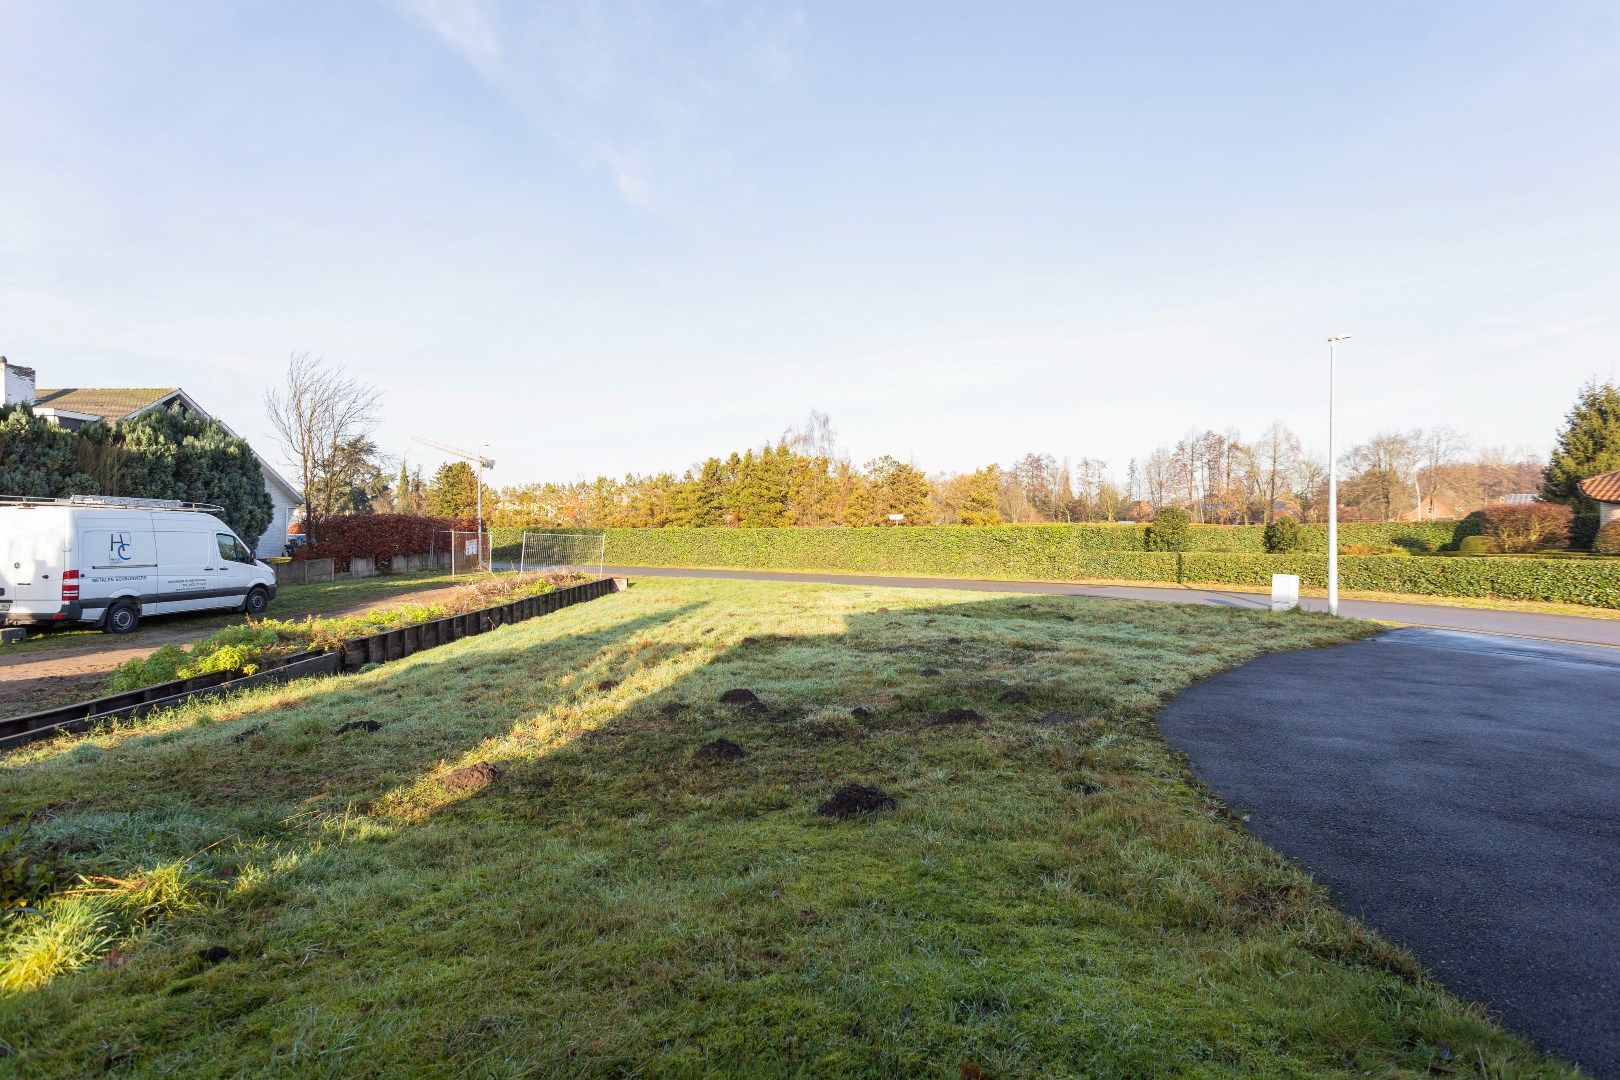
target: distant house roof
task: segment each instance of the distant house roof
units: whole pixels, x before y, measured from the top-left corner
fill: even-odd
[[[1502,497],[1500,501],[1505,504],[1521,505],[1534,503],[1540,501],[1539,496],[1533,493],[1510,493]]]
[[[179,387],[163,388],[70,388],[38,389],[35,394],[34,406],[36,410],[49,410],[99,418],[110,425],[181,395]]]
[[[1620,503],[1620,469],[1588,478],[1581,482],[1580,491],[1595,501]]]

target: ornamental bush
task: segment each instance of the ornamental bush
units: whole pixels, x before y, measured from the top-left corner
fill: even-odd
[[[1463,555],[1474,556],[1499,553],[1499,549],[1491,539],[1481,535],[1465,537],[1459,544],[1459,553]]]
[[[1186,551],[1188,545],[1190,520],[1186,511],[1176,507],[1164,507],[1157,511],[1145,537],[1145,546],[1148,551]]]
[[[1521,504],[1497,504],[1486,507],[1480,512],[1483,535],[1494,541],[1504,553],[1530,553],[1544,548],[1568,546],[1574,511],[1567,505],[1536,502]]]
[[[1592,549],[1595,553],[1607,555],[1620,555],[1620,518],[1616,518],[1599,529],[1592,545]]]
[[[1281,517],[1264,527],[1263,538],[1266,552],[1272,554],[1287,554],[1305,551],[1305,545],[1298,522],[1291,518]]]

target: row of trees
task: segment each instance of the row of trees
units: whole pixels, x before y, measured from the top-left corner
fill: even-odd
[[[1281,516],[1309,522],[1326,519],[1326,464],[1304,453],[1299,438],[1278,422],[1250,442],[1235,432],[1195,432],[1139,461],[1130,461],[1123,484],[1115,480],[1104,461],[1030,452],[1006,466],[991,464],[967,473],[926,475],[916,466],[885,456],[858,467],[839,455],[824,416],[814,415],[810,424],[760,449],[710,459],[683,474],[665,473],[503,487],[489,500],[499,524],[609,527],[924,524],[977,524],[1146,520],[1166,506],[1182,507],[1196,523],[1267,524]],[[1455,517],[1513,493],[1536,491],[1542,467],[1525,456],[1489,450],[1465,459],[1466,440],[1444,427],[1425,431],[1381,433],[1347,453],[1341,461],[1341,511],[1348,520],[1393,520],[1403,517]],[[471,476],[463,501],[433,499],[447,488],[442,474],[427,488],[432,511],[452,515],[470,513]]]
[[[756,449],[710,458],[686,471],[511,486],[485,493],[486,517],[497,524],[601,527],[974,524],[1147,520],[1165,507],[1183,508],[1194,523],[1269,524],[1281,518],[1317,522],[1327,517],[1327,466],[1280,420],[1250,440],[1234,429],[1196,431],[1127,464],[1121,480],[1104,461],[1031,452],[1006,465],[989,464],[970,472],[927,475],[917,466],[885,455],[857,467],[841,451],[827,415],[813,412],[807,423]],[[1347,521],[1458,517],[1512,495],[1532,494],[1590,512],[1578,490],[1579,479],[1620,466],[1620,389],[1594,382],[1583,388],[1549,464],[1499,449],[1472,451],[1468,437],[1448,426],[1378,432],[1340,457],[1340,513]],[[377,394],[316,357],[294,355],[286,387],[267,398],[271,420],[297,468],[314,518],[376,510],[464,518],[475,511],[477,484],[472,468],[462,461],[442,465],[430,479],[401,460],[395,473],[373,440]]]
[[[169,499],[216,504],[223,507],[223,519],[252,547],[272,520],[272,506],[257,458],[246,442],[228,431],[219,422],[174,408],[151,410],[112,426],[93,421],[71,431],[35,416],[27,404],[0,408],[0,492],[10,495],[57,498],[80,494]]]
[[[1129,488],[1140,491],[1152,509],[1171,505],[1186,508],[1197,522],[1267,524],[1281,516],[1309,522],[1326,519],[1328,470],[1325,461],[1304,452],[1300,439],[1282,423],[1275,422],[1250,443],[1233,430],[1191,432],[1173,446],[1160,448],[1141,463],[1131,462]],[[1470,455],[1468,437],[1443,424],[1434,428],[1379,432],[1340,457],[1340,510],[1348,520],[1390,521],[1405,518],[1451,518],[1512,495],[1537,492],[1543,467],[1528,454],[1489,448]]]

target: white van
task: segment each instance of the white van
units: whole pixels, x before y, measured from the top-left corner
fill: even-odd
[[[147,615],[235,608],[254,616],[263,612],[276,592],[275,574],[215,514],[221,507],[168,501],[77,496],[67,499],[0,498],[0,615],[6,623],[61,625],[73,623],[99,625],[110,633],[128,633]]]

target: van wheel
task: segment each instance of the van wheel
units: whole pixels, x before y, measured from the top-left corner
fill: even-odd
[[[256,616],[262,614],[266,609],[269,603],[269,594],[263,587],[255,586],[249,590],[245,597],[243,609],[248,616]]]
[[[139,624],[139,612],[135,605],[127,601],[120,601],[109,607],[104,620],[104,628],[107,633],[121,634],[128,633],[136,629]]]

